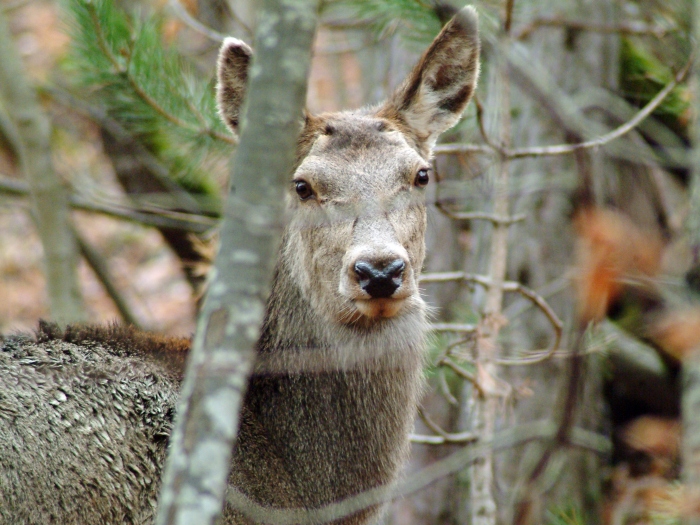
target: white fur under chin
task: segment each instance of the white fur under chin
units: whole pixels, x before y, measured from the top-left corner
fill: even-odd
[[[318,337],[326,343],[313,348],[288,348],[281,352],[273,352],[257,362],[255,374],[264,374],[332,372],[337,371],[368,371],[393,368],[418,368],[422,365],[427,330],[429,326],[426,317],[426,305],[420,297],[414,296],[403,301],[400,313],[392,318],[378,318],[369,326],[347,325],[318,320]]]

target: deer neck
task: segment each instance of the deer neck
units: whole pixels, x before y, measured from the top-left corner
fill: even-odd
[[[371,325],[342,324],[331,321],[315,310],[293,278],[285,258],[281,258],[277,266],[258,348],[258,361],[256,373],[311,373],[404,367],[416,368],[421,366],[427,325],[424,302],[418,297],[406,307],[405,311],[394,318],[381,320]]]

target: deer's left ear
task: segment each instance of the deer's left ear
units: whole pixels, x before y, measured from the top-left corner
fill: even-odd
[[[469,6],[459,11],[435,39],[406,80],[379,110],[378,115],[398,122],[410,135],[425,155],[431,150],[440,134],[456,124],[474,92],[479,74],[479,60],[480,46],[478,32],[478,18],[475,9]]]
[[[249,65],[253,53],[251,48],[240,40],[229,37],[224,40],[219,53],[217,65],[217,102],[219,113],[223,121],[231,130],[235,134],[237,134],[241,107],[244,99],[247,83]]]

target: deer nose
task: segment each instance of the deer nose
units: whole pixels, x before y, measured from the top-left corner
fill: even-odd
[[[357,261],[354,266],[354,270],[361,288],[373,298],[389,298],[400,287],[405,267],[405,262],[401,259],[396,259],[380,267],[368,261],[364,260]]]

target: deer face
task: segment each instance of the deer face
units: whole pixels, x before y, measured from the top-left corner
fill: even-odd
[[[314,127],[307,153],[297,169],[291,182],[289,202],[292,213],[286,248],[295,278],[314,307],[342,323],[356,323],[361,321],[396,316],[409,302],[418,307],[417,278],[423,262],[425,223],[424,189],[430,178],[430,165],[408,142],[405,136],[389,121],[374,114],[346,114],[328,115],[308,120],[307,127]]]
[[[317,313],[332,322],[357,325],[368,325],[413,311],[424,311],[417,284],[425,253],[424,238],[426,226],[425,189],[431,178],[430,154],[438,135],[456,123],[473,93],[478,75],[479,46],[475,11],[465,7],[443,29],[406,80],[386,102],[378,107],[352,112],[307,116],[298,144],[299,163],[289,184],[288,201],[290,215],[281,256],[294,282]],[[220,114],[235,133],[251,51],[239,40],[227,39],[220,52],[218,95]]]

